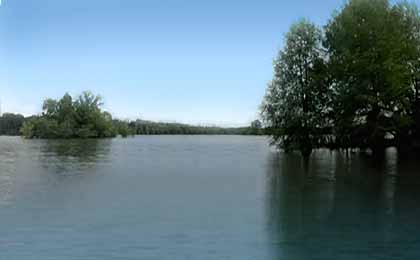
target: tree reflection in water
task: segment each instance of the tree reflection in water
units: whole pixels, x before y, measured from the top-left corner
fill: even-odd
[[[410,182],[418,166],[410,167],[405,163],[399,163],[396,151],[391,149],[387,151],[385,160],[382,164],[358,153],[346,156],[336,152],[324,151],[317,151],[307,163],[303,162],[300,156],[292,154],[273,154],[269,159],[267,170],[267,193],[266,197],[267,227],[269,238],[272,244],[273,259],[415,259],[420,243],[419,233],[420,229],[420,209],[418,205],[420,198],[420,185]]]
[[[40,141],[40,154],[43,167],[50,169],[54,168],[56,173],[65,174],[73,174],[79,172],[81,172],[87,168],[96,167],[100,163],[105,163],[109,161],[109,153],[112,140],[110,139],[76,139],[72,140],[44,140]]]

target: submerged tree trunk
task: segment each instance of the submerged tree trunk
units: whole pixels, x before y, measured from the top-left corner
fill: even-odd
[[[300,151],[303,157],[305,158],[309,158],[312,153],[313,148],[312,147],[312,146],[309,141],[310,140],[307,140],[301,144]]]
[[[385,141],[385,137],[380,125],[380,118],[381,112],[380,107],[376,105],[368,115],[367,120],[367,126],[368,132],[367,132],[369,136],[367,140],[368,147],[372,150],[372,154],[376,157],[381,157],[384,153],[386,146]]]
[[[372,152],[372,156],[375,158],[380,159],[384,157],[385,156],[385,152],[386,148],[384,145],[373,145],[371,148]]]
[[[305,159],[308,159],[312,153],[312,150],[308,149],[301,151],[302,155]]]
[[[413,137],[414,135],[414,140],[412,140],[414,144],[415,145],[412,144],[410,145],[415,146],[416,143],[420,143],[420,79],[415,81],[415,92],[414,109],[413,107],[414,113],[414,130]]]

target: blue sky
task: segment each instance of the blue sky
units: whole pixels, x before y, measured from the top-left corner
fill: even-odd
[[[103,96],[106,110],[110,111],[114,116],[125,119],[140,118],[150,120],[230,126],[246,125],[258,116],[258,108],[273,72],[272,61],[283,44],[283,37],[291,24],[301,18],[307,18],[323,26],[333,11],[343,5],[343,0],[275,0],[258,1],[216,0],[208,1],[186,0],[2,0],[0,11],[0,95],[3,112],[18,112],[26,115],[39,113],[42,102],[46,97],[58,98],[66,92],[75,95],[86,89]]]

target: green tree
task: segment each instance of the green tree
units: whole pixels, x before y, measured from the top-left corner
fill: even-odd
[[[401,124],[397,132],[398,144],[400,150],[405,150],[408,148],[413,146],[413,142],[420,142],[420,21],[419,8],[414,4],[405,1],[394,6],[392,12],[394,19],[398,21],[400,25],[400,31],[403,35],[404,39],[403,42],[405,47],[404,49],[406,53],[405,57],[406,59],[405,64],[410,76],[410,94],[408,98],[410,103],[409,112],[407,113],[409,116],[409,120],[405,119],[405,113],[403,119],[405,124]]]
[[[57,103],[56,108],[57,106],[57,120],[61,123],[66,122],[71,123],[75,123],[71,121],[73,121],[75,116],[75,111],[72,98],[67,92]]]
[[[42,111],[43,109],[43,116],[47,117],[51,119],[55,119],[57,116],[58,107],[58,103],[56,100],[49,98],[43,102]]]
[[[17,114],[6,113],[1,116],[0,117],[0,135],[19,135],[19,130],[24,122],[24,116]]]
[[[302,20],[292,26],[286,37],[285,47],[280,53],[274,64],[275,75],[269,86],[262,105],[262,115],[267,125],[272,131],[273,143],[278,145],[287,151],[294,150],[298,150],[306,157],[310,155],[313,148],[319,146],[323,139],[322,130],[328,123],[324,114],[328,112],[326,106],[328,95],[328,86],[326,83],[326,70],[323,57],[322,44],[322,33],[315,25],[305,20]]]
[[[337,138],[338,142],[343,146],[370,147],[374,152],[383,150],[385,146],[385,135],[390,134],[397,136],[399,127],[410,122],[408,116],[409,103],[407,98],[410,94],[410,71],[407,65],[407,60],[411,59],[410,46],[408,46],[403,22],[393,9],[387,0],[352,0],[347,3],[341,11],[326,25],[326,35],[325,46],[329,52],[329,67],[333,80],[333,107]]]
[[[89,92],[84,92],[74,100],[69,94],[65,94],[60,100],[48,99],[43,102],[43,114],[39,117],[35,117],[24,124],[21,131],[24,136],[28,138],[96,138],[113,137],[116,133],[112,121],[112,117],[109,113],[102,111],[102,100],[100,96],[96,96]]]
[[[20,130],[20,132],[25,138],[29,138],[29,139],[37,137],[35,135],[36,124],[34,119],[30,119],[32,120],[25,121],[22,126]]]

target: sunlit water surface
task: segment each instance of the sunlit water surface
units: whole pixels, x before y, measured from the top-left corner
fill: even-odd
[[[214,136],[141,136],[127,139],[68,141],[25,140],[18,138],[0,137],[0,259],[99,259],[253,259],[353,259],[420,259],[420,162],[399,160],[395,150],[389,148],[383,162],[379,163],[362,154],[345,155],[325,150],[315,152],[309,163],[305,165],[298,155],[287,155],[270,148],[266,137]]]

